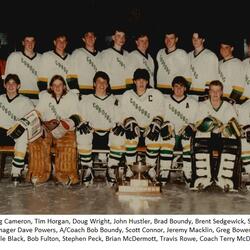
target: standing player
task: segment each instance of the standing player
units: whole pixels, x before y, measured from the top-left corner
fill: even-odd
[[[109,144],[110,150],[107,174],[107,181],[112,185],[116,182],[115,171],[122,156],[124,140],[123,136],[124,130],[121,125],[115,126],[117,102],[114,96],[110,93],[109,76],[104,72],[98,71],[93,78],[95,93],[85,96],[80,102],[80,106],[81,114],[84,120],[78,128],[77,136],[78,146],[78,150],[81,167],[85,170],[82,181],[86,185],[93,181],[92,160],[92,148],[97,146],[97,149],[107,148]],[[111,130],[114,126],[115,137]]]
[[[248,50],[247,53],[248,57],[243,60],[244,72],[245,76],[244,74],[245,82],[245,87],[243,95],[245,97],[242,99],[250,99],[250,40],[247,40],[247,46]]]
[[[190,182],[191,178],[191,163],[190,142],[190,138],[192,134],[192,125],[195,121],[195,117],[198,109],[198,103],[194,98],[186,96],[187,86],[188,84],[186,79],[182,76],[178,76],[174,78],[172,83],[173,93],[171,96],[166,98],[165,107],[165,118],[173,124],[175,133],[175,146],[168,143],[166,148],[162,147],[161,152],[161,156],[164,160],[164,152],[168,152],[169,155],[171,155],[173,150],[182,151],[183,163],[183,169],[184,176],[187,182]],[[160,176],[160,180],[163,184],[167,182],[171,161],[161,161]]]
[[[21,83],[19,77],[15,74],[8,74],[5,78],[4,87],[6,90],[6,94],[0,95],[0,135],[1,139],[0,141],[0,145],[7,146],[5,145],[14,146],[14,157],[12,163],[12,167],[11,171],[12,181],[17,182],[21,182],[21,172],[24,167],[24,159],[26,154],[28,141],[27,133],[23,133],[18,139],[14,140],[11,137],[7,136],[7,130],[11,127],[20,119],[34,108],[33,104],[30,99],[18,93]]]
[[[31,98],[35,105],[37,102],[39,90],[36,83],[37,83],[38,71],[40,63],[41,55],[35,51],[36,40],[34,34],[26,34],[22,40],[23,51],[12,52],[8,57],[6,64],[5,75],[12,74],[17,74],[19,77],[21,82],[21,86],[19,90],[19,93]]]
[[[120,95],[125,92],[126,86],[126,81],[128,78],[128,65],[127,60],[128,52],[125,50],[123,48],[125,44],[126,40],[124,29],[118,28],[114,30],[112,37],[113,43],[113,47],[102,51],[101,54],[101,69],[109,75],[110,79],[110,84],[112,93],[116,95]]]
[[[50,51],[48,51],[42,54],[40,66],[38,72],[38,80],[37,84],[40,91],[47,90],[47,88],[49,88],[48,84],[53,76],[56,75],[60,75],[67,79],[68,86],[67,87],[71,89],[76,89],[79,87],[75,85],[75,81],[71,81],[71,79],[75,79],[75,76],[70,75],[70,55],[66,52],[67,42],[68,44],[67,36],[64,34],[57,34],[54,39],[53,41],[54,45],[54,49]]]
[[[73,85],[79,86],[80,92],[80,93],[85,95],[93,92],[93,85],[92,81],[95,74],[100,66],[100,52],[96,49],[95,45],[96,41],[96,36],[94,31],[89,30],[85,32],[84,33],[82,38],[84,45],[84,46],[73,51],[72,55],[71,60],[72,65],[70,71],[72,75],[72,76],[76,76],[76,78],[70,80],[77,82]]]
[[[191,70],[191,76],[192,80],[191,87],[189,93],[196,96],[198,101],[198,96],[207,94],[208,87],[209,83],[213,80],[218,80],[218,59],[216,55],[210,50],[204,47],[205,40],[205,36],[200,32],[194,32],[192,36],[192,42],[194,50],[189,53],[190,64]]]
[[[172,89],[171,84],[175,76],[184,76],[191,83],[190,76],[190,65],[188,55],[183,49],[177,49],[177,43],[179,38],[175,32],[165,32],[165,38],[164,42],[165,44],[165,48],[160,49],[157,54],[156,60],[158,65],[157,74],[157,81],[156,86],[162,93],[166,94],[170,94]]]
[[[149,42],[149,38],[147,34],[145,33],[138,33],[135,40],[136,45],[136,49],[129,53],[128,58],[128,64],[129,74],[131,77],[131,84],[133,84],[133,79],[132,79],[134,71],[138,68],[144,68],[149,72],[150,76],[150,86],[154,88],[154,72],[155,68],[154,61],[150,54],[148,52]],[[131,87],[126,87],[129,88]]]
[[[242,95],[244,91],[245,84],[244,75],[244,68],[241,60],[233,56],[234,47],[233,45],[233,41],[226,39],[220,43],[220,53],[223,58],[219,63],[219,80],[223,83],[224,89],[224,96],[233,99],[238,103],[240,103],[240,100]]]

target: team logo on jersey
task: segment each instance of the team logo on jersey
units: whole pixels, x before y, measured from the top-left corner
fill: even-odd
[[[60,70],[64,71],[66,75],[67,73],[68,75],[68,70],[63,64],[56,60],[55,61],[55,65],[60,68]]]
[[[170,74],[170,69],[169,69],[161,55],[160,56],[160,62],[162,65],[164,69],[167,73],[168,74]]]
[[[112,122],[111,119],[110,115],[96,103],[94,101],[93,106],[98,112],[100,114],[110,123]]]
[[[21,64],[22,62],[25,66],[26,67],[30,70],[33,75],[37,76],[37,72],[33,67],[33,66],[28,63],[24,58],[21,58]]]
[[[144,57],[143,59],[143,63],[148,71],[153,78],[153,73],[147,63],[146,59]]]
[[[61,116],[59,116],[54,105],[50,102],[49,105],[49,107],[52,112],[55,116],[57,120],[61,120]]]
[[[134,98],[130,98],[130,102],[134,107],[135,109],[139,111],[139,113],[140,113],[148,118],[150,118],[150,113],[144,109],[139,105],[135,102],[136,101],[132,99]]]
[[[191,63],[190,69],[191,67],[191,71],[192,71],[195,78],[196,79],[198,79],[198,74],[195,69],[195,68]]]
[[[126,67],[123,61],[119,60],[121,59],[117,57],[117,59],[116,57],[117,61],[120,65],[122,67],[125,69]]]
[[[14,114],[9,110],[7,109],[9,108],[5,107],[5,106],[1,101],[0,103],[0,109],[8,116],[13,120],[16,121],[18,120],[17,116]]]
[[[184,117],[186,116],[180,112],[180,111],[170,104],[169,105],[169,110],[174,113],[174,115],[178,117],[186,123],[188,123],[188,118]]]
[[[87,61],[94,70],[96,73],[97,71],[97,67],[96,66],[89,56],[88,55],[86,59]]]
[[[219,74],[223,82],[227,81],[226,80],[226,77],[225,77],[220,69],[219,70]]]

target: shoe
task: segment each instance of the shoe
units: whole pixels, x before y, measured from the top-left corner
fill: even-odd
[[[83,175],[82,179],[82,181],[85,185],[86,186],[90,185],[88,184],[93,184],[94,174],[93,176],[93,171],[91,167],[87,167],[87,169],[85,166]]]
[[[169,175],[169,170],[160,170],[159,178],[159,182],[163,185],[165,185],[167,182]]]
[[[16,176],[13,176],[12,174],[11,179],[12,183],[13,181],[14,186],[17,186],[20,182],[21,184],[21,176],[20,175]]]
[[[111,185],[115,185],[113,184],[117,183],[116,176],[115,172],[116,166],[114,167],[108,167],[107,170],[106,174],[107,182]]]

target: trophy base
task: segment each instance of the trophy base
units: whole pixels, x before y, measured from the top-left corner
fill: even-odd
[[[161,190],[160,191],[160,186],[153,185],[149,180],[139,179],[131,179],[129,184],[127,185],[119,185],[117,194],[122,194],[128,195],[126,194],[143,195],[159,195]]]

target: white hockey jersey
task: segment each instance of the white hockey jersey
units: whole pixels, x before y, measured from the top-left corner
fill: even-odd
[[[135,50],[134,50],[128,54],[128,64],[129,76],[130,80],[129,80],[132,85],[133,81],[133,75],[136,69],[138,68],[145,69],[149,72],[150,76],[150,86],[153,87],[154,87],[154,72],[155,68],[154,61],[150,54],[148,53],[145,55],[137,49]]]
[[[164,47],[158,51],[156,59],[158,64],[157,77],[157,88],[160,89],[165,92],[166,90],[168,94],[172,87],[172,80],[177,76],[182,76],[186,78],[186,79],[190,81],[190,65],[188,55],[185,51],[181,49],[177,49],[169,53],[167,51]]]
[[[5,93],[0,96],[0,127],[5,128],[3,129],[8,129],[15,124],[17,120],[21,118],[34,109],[34,105],[30,99],[20,94],[15,97],[14,99],[10,100]]]
[[[223,101],[221,105],[217,110],[213,108],[212,103],[211,105],[210,99],[207,100],[200,103],[199,102],[199,107],[196,118],[195,120],[198,121],[202,120],[209,115],[214,117],[221,121],[224,125],[225,124],[232,118],[237,118],[237,116],[235,108],[233,105],[226,101]]]
[[[110,79],[110,85],[113,92],[119,94],[123,92],[126,88],[126,81],[129,77],[128,72],[128,64],[127,60],[128,53],[126,50],[122,50],[122,52],[117,51],[115,48],[109,48],[107,49],[102,51],[101,54],[101,70],[105,72],[109,75]]]
[[[229,97],[233,90],[234,91],[240,94],[241,96],[244,91],[245,84],[244,75],[244,68],[242,62],[242,61],[237,58],[231,58],[231,59],[224,61],[226,60],[220,60],[219,65],[219,80],[223,83],[224,89],[223,91],[225,96]]]
[[[38,72],[38,86],[40,90],[40,91],[45,90],[49,87],[49,83],[51,79],[54,75],[59,75],[63,76],[66,80],[68,76],[69,73],[70,75],[70,55],[68,54],[63,58],[58,54],[54,51],[48,51],[42,54],[40,66]]]
[[[177,101],[172,94],[170,97],[166,97],[165,100],[165,119],[169,121],[174,125],[176,134],[184,125],[186,125],[189,123],[193,123],[195,122],[195,118],[197,115],[198,108],[199,104],[198,103],[194,98],[186,96],[181,101]]]
[[[115,123],[118,105],[116,105],[116,100],[114,96],[112,95],[106,95],[108,96],[102,98],[92,94],[83,97],[81,101],[79,103],[80,108],[79,109],[81,113],[82,118],[90,123],[90,126],[94,128],[96,130],[102,130],[107,131],[111,129]]]
[[[147,127],[152,121],[153,118],[157,116],[162,116],[160,117],[164,118],[164,97],[162,93],[158,90],[150,88],[146,90],[146,91],[142,96],[138,96],[134,90],[128,90],[122,95],[121,100],[121,117],[123,122],[126,118],[130,117],[134,117],[136,120],[139,126],[143,128]]]
[[[48,92],[44,92],[39,98],[39,102],[35,108],[40,114],[43,121],[48,121],[53,119],[57,119],[58,120],[68,118],[72,115],[76,114],[79,115],[78,99],[77,95],[71,92],[69,92],[65,95],[61,97],[58,101],[49,93]]]
[[[240,124],[244,126],[246,125],[250,125],[250,100],[247,100],[246,102],[239,106],[238,112],[239,116],[239,120],[238,118]]]
[[[250,99],[250,58],[247,58],[243,60],[244,73],[245,87],[244,91],[243,96],[249,99]]]
[[[12,52],[7,59],[5,73],[5,77],[9,74],[16,74],[19,76],[21,83],[20,90],[19,88],[19,93],[23,94],[33,99],[38,99],[38,95],[39,91],[37,84],[38,72],[39,67],[41,58],[41,54],[37,53],[31,58],[24,54],[24,53],[20,51],[18,52]]]
[[[76,75],[79,87],[81,92],[84,94],[84,90],[93,90],[93,80],[95,73],[99,70],[101,61],[100,62],[101,58],[100,52],[93,53],[89,51],[85,48],[79,48],[75,50],[74,50],[71,56],[71,63],[70,74],[75,75]]]
[[[195,55],[194,51],[192,51],[187,55],[189,55],[191,74],[191,87],[190,89],[191,93],[198,94],[204,94],[205,89],[208,84],[212,81],[214,80],[218,80],[218,59],[216,55],[211,50],[207,49],[203,49],[199,54]]]

